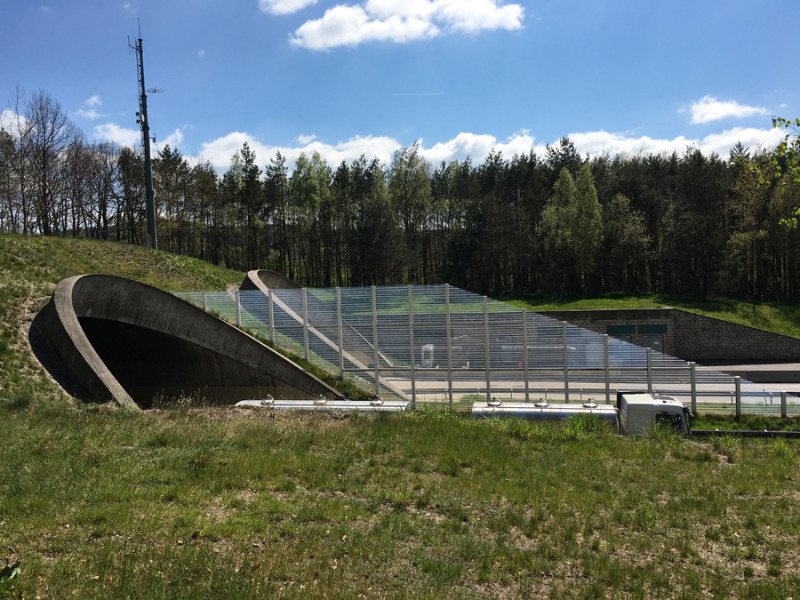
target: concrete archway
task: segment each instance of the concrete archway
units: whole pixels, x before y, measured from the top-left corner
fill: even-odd
[[[58,284],[50,301],[34,320],[30,334],[31,345],[40,361],[69,393],[89,401],[115,401],[122,405],[149,409],[155,396],[159,394],[169,397],[196,393],[215,403],[230,404],[243,399],[262,398],[267,394],[286,399],[305,399],[323,395],[329,398],[342,398],[337,391],[281,355],[225,322],[166,292],[128,279],[106,275],[84,275],[68,278]]]
[[[248,272],[240,287],[241,290],[249,291],[250,290],[259,290],[266,293],[267,289],[301,289],[300,285],[291,279],[277,272],[265,269],[253,270]]]

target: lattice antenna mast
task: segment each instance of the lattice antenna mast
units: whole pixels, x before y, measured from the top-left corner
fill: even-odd
[[[140,94],[139,105],[140,109],[137,113],[137,123],[140,124],[144,154],[144,170],[146,197],[147,243],[150,248],[158,249],[156,222],[156,215],[152,177],[150,142],[150,133],[147,108],[147,90],[145,86],[141,29],[140,30],[136,45],[132,46],[129,39],[129,45],[136,53],[139,89]],[[160,90],[151,90],[155,92]]]

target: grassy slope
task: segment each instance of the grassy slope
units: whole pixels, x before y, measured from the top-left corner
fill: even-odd
[[[532,297],[503,299],[511,304],[534,311],[561,310],[645,308],[669,307],[682,309],[716,318],[796,337],[800,337],[800,306],[769,303],[754,303],[722,299],[711,299],[703,301],[659,295],[637,296],[609,295],[601,298],[585,299],[547,299]]]
[[[58,396],[58,390],[53,387],[27,349],[26,333],[31,320],[48,299],[57,283],[67,277],[79,274],[106,273],[126,277],[170,291],[223,290],[229,285],[241,283],[244,273],[219,268],[198,260],[125,244],[78,239],[0,234],[0,394],[28,393],[32,390]]]
[[[21,561],[21,575],[11,583],[0,578],[0,595],[9,590],[19,597],[168,598],[351,598],[360,597],[425,598],[609,597],[644,598],[702,597],[785,598],[800,588],[800,511],[800,445],[793,442],[721,438],[708,443],[690,442],[659,433],[642,440],[625,439],[576,423],[552,426],[514,421],[476,421],[449,415],[419,414],[387,419],[321,417],[234,410],[205,412],[166,411],[135,414],[103,407],[80,407],[58,395],[25,351],[24,326],[61,278],[77,273],[112,272],[171,290],[218,289],[241,281],[242,273],[219,270],[197,261],[117,244],[0,235],[0,541],[0,563]]]

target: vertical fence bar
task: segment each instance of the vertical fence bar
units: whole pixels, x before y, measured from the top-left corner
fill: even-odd
[[[274,309],[274,305],[273,292],[271,288],[268,288],[267,292],[268,302],[269,335],[270,343],[275,343],[275,332]]]
[[[338,349],[339,371],[339,377],[343,379],[344,377],[344,350],[343,348],[344,344],[343,333],[342,316],[341,293],[341,289],[338,285],[336,288],[336,301],[337,323]]]
[[[235,294],[236,312],[236,323],[237,327],[241,327],[241,309],[240,294],[239,290],[236,290],[234,296]]]
[[[693,415],[697,415],[697,397],[696,374],[696,363],[691,361],[689,362],[690,372],[690,382],[691,404],[691,410]]]
[[[653,393],[652,370],[652,349],[648,347],[646,350],[646,367],[647,385],[647,389],[648,393]]]
[[[307,292],[306,288],[302,288],[301,292],[302,304],[303,335],[304,354],[304,358],[307,362],[309,359],[309,346],[308,329],[309,325],[308,320],[307,297]]]
[[[522,311],[522,343],[524,379],[525,398],[525,402],[530,402],[529,376],[528,335],[527,319],[528,311],[524,308]]]
[[[202,309],[206,312],[208,308],[207,301],[207,292],[203,290],[202,295]]]
[[[780,392],[781,396],[781,417],[786,419],[787,415],[787,393],[786,391],[782,391]]]
[[[485,367],[486,396],[487,402],[491,400],[491,385],[490,362],[490,352],[489,329],[488,304],[488,298],[483,295],[484,327],[484,345]]]
[[[608,334],[604,334],[604,370],[605,388],[605,392],[606,404],[610,404],[610,372],[609,349],[609,338]]]
[[[741,376],[734,376],[735,396],[735,409],[736,419],[741,417]]]
[[[379,373],[380,369],[379,364],[378,337],[377,301],[376,286],[371,286],[372,314],[373,340],[374,379],[375,383],[375,395],[380,396],[380,386]]]
[[[568,349],[567,340],[568,342],[567,329],[568,325],[566,321],[562,321],[562,330],[563,352],[564,380],[564,399],[566,403],[569,403],[569,376],[568,353]]]
[[[445,322],[446,338],[447,368],[449,408],[453,409],[453,372],[452,349],[451,321],[450,306],[450,293],[449,284],[444,284],[445,304],[445,314],[446,324]]]
[[[410,283],[407,287],[408,300],[409,334],[410,368],[411,388],[411,407],[414,411],[416,407],[416,380],[415,357],[414,328],[413,294],[413,288]]]

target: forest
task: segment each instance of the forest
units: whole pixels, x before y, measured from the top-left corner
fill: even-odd
[[[800,197],[800,169],[797,162],[800,120],[773,119],[773,124],[790,133],[779,147],[750,151],[738,143],[725,159],[688,146],[683,153],[581,156],[567,137],[540,154],[506,156],[494,151],[479,164],[466,160],[430,165],[416,144],[396,150],[389,165],[362,155],[359,159],[331,166],[318,154],[300,156],[291,172],[285,156],[259,157],[245,144],[231,159],[229,167],[221,176],[210,163],[197,163],[165,145],[152,160],[159,249],[198,258],[237,270],[269,268],[311,287],[447,283],[485,295],[536,294],[547,296],[592,296],[610,293],[643,294],[658,293],[704,298],[712,296],[788,303],[800,301],[800,234],[796,221]],[[83,237],[146,244],[144,165],[141,149],[88,141],[55,99],[42,91],[17,101],[11,121],[0,123],[0,232]]]

